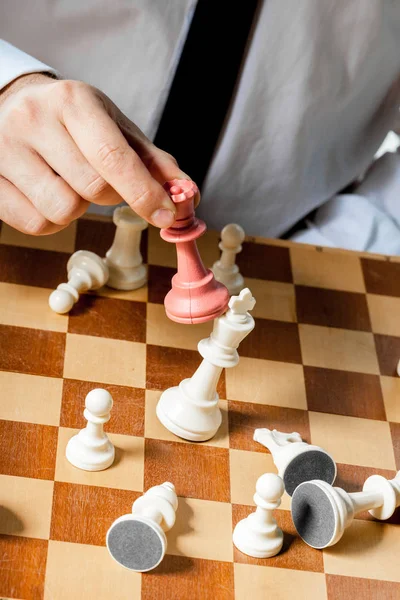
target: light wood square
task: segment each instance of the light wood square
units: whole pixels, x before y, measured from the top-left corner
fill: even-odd
[[[297,318],[296,316],[295,289],[293,284],[274,281],[269,281],[251,278],[245,278],[245,287],[249,288],[256,300],[255,308],[250,313],[256,318],[262,318],[287,322],[296,322]]]
[[[145,437],[155,439],[162,440],[185,443],[189,443],[188,441],[176,436],[164,427],[158,419],[156,413],[156,407],[162,392],[150,390],[146,390],[145,395]],[[226,400],[220,400],[219,405],[222,412],[222,423],[216,435],[210,440],[199,444],[217,447],[229,448],[228,417],[228,408]]]
[[[212,330],[213,324],[209,322],[193,325],[179,324],[169,319],[166,315],[164,305],[159,304],[147,303],[147,315],[146,340],[148,344],[193,350],[197,350],[197,345],[200,340],[209,336]]]
[[[179,504],[176,514],[177,519],[175,525],[168,533],[168,554],[186,556],[205,559],[231,562],[233,558],[232,535],[232,513],[231,504],[222,502],[179,497]]]
[[[101,600],[109,600],[119,598],[139,599],[141,592],[141,575],[125,569],[113,560],[105,547],[54,541],[50,540],[48,548],[45,591],[44,596],[45,600],[86,600],[90,599]]]
[[[48,300],[51,290],[42,288],[5,283],[0,282],[0,324],[40,329],[62,332],[66,332],[68,327],[68,316],[55,314],[50,308],[48,304]]]
[[[381,376],[380,379],[381,386],[384,402],[387,420],[393,422],[400,422],[400,378],[395,377]]]
[[[336,545],[324,550],[324,564],[326,573],[355,577],[400,582],[399,558],[400,552],[400,538],[398,526],[379,522],[360,520],[355,520],[345,532],[343,537]]]
[[[290,248],[290,252],[294,283],[301,285],[356,292],[365,292],[365,287],[360,260],[357,256],[346,253],[318,251],[314,249],[296,246]]]
[[[303,363],[304,365],[374,374],[379,374],[379,368],[377,360],[373,334],[366,332],[335,328],[330,328],[318,326],[299,324],[299,331]]]
[[[143,491],[144,459],[144,439],[140,437],[117,434],[108,434],[110,440],[115,448],[115,460],[112,466],[103,471],[90,472],[79,469],[70,464],[65,455],[66,446],[70,438],[80,430],[60,427],[59,431],[55,475],[55,480],[69,483],[73,483],[136,491]]]
[[[271,454],[245,451],[233,449],[230,449],[230,471],[231,493],[231,503],[238,504],[256,506],[253,499],[256,489],[256,480],[263,474],[268,472],[277,473]],[[282,498],[280,509],[290,510],[291,502],[289,495],[285,492]]]
[[[146,348],[145,344],[120,340],[73,334],[67,334],[64,367],[64,377],[68,378],[138,387],[145,388],[145,374]]]
[[[367,294],[367,300],[371,322],[372,329],[374,333],[396,336],[400,336],[400,298],[379,295],[371,294]]]
[[[59,232],[50,235],[40,236],[32,236],[24,234],[16,230],[4,223],[2,225],[0,236],[0,242],[4,244],[26,247],[45,250],[50,250],[69,253],[73,253],[75,249],[75,245],[77,222],[75,221],[67,227]]]
[[[0,371],[0,419],[19,421],[23,422],[59,426],[63,383],[62,379],[7,372]]]
[[[260,404],[303,409],[307,409],[307,405],[303,369],[302,365],[242,357],[236,367],[226,370],[226,390],[228,399],[250,402]]]
[[[54,482],[46,480],[0,475],[0,534],[45,539],[49,539],[52,507],[53,491]]]
[[[170,267],[176,268],[176,244],[165,242],[160,236],[160,230],[150,226],[148,232],[148,263],[154,265]],[[214,231],[206,231],[205,234],[196,240],[197,246],[203,262],[206,267],[211,268],[215,261],[219,259],[220,255],[220,251],[218,247],[219,239],[219,233]]]
[[[337,463],[374,467],[395,470],[395,460],[389,424],[388,422],[315,412],[309,411],[309,418],[312,443],[322,447],[332,455]]]
[[[318,573],[282,568],[235,563],[234,568],[235,590],[235,600],[266,600],[266,598],[270,598],[274,600],[308,600],[327,600],[325,577],[324,573]]]

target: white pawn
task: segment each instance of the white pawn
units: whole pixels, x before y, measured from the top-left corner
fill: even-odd
[[[51,293],[49,299],[49,305],[52,310],[57,313],[62,314],[69,312],[75,303],[78,301],[80,294],[89,290],[95,290],[105,285],[109,276],[109,270],[101,258],[94,253],[89,251],[81,250],[74,253],[70,258],[67,264],[68,282],[59,284],[56,290]]]
[[[142,231],[148,227],[148,223],[138,215],[128,206],[124,206],[116,209],[113,214],[113,221],[116,226],[116,230],[114,240],[112,245],[106,254],[105,261],[109,268],[110,274],[107,285],[115,289],[124,290],[133,290],[142,287],[147,281],[147,269],[143,262],[142,256],[140,252],[140,244]]]
[[[282,479],[277,475],[273,473],[267,473],[258,478],[256,485],[256,492],[253,498],[257,507],[256,511],[252,513],[246,518],[240,521],[236,526],[233,533],[233,543],[240,551],[247,555],[257,558],[266,558],[274,556],[280,552],[283,544],[283,532],[278,526],[273,515],[273,510],[279,507],[281,503],[281,498],[284,492],[284,485]]]
[[[168,482],[151,488],[134,502],[132,508],[132,514],[123,515],[114,521],[107,533],[106,544],[109,552],[113,559],[126,568],[138,572],[146,572],[156,567],[161,561],[165,555],[167,547],[167,540],[165,532],[172,528],[175,522],[178,501],[174,485]]]
[[[216,280],[224,284],[231,295],[236,295],[244,288],[244,280],[237,265],[235,264],[236,256],[242,249],[242,243],[245,238],[245,233],[242,227],[236,224],[228,224],[221,230],[221,241],[218,246],[222,252],[219,260],[214,263],[212,270]]]
[[[86,427],[70,439],[66,448],[66,456],[69,462],[76,467],[88,471],[99,471],[108,468],[114,462],[115,451],[113,446],[104,432],[104,424],[109,421],[113,402],[111,394],[106,390],[98,388],[90,391],[85,398],[85,405],[84,416],[88,421]]]
[[[380,475],[373,475],[367,478],[361,492],[348,493],[339,487],[333,487],[326,482],[321,480],[308,481],[301,484],[297,487],[292,497],[291,510],[293,522],[301,538],[310,546],[318,549],[322,549],[336,544],[341,538],[345,530],[351,523],[356,515],[367,509],[374,518],[381,520],[388,520],[400,504],[400,470],[392,480],[388,480]]]

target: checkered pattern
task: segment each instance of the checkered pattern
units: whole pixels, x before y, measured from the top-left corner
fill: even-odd
[[[269,426],[285,431],[299,431],[305,440],[323,446],[338,462],[338,484],[350,491],[359,490],[366,476],[376,472],[391,478],[400,467],[400,380],[394,373],[400,354],[400,265],[399,261],[256,239],[247,241],[237,261],[257,301],[254,313],[256,328],[242,344],[240,365],[224,373],[219,384],[223,422],[215,438],[203,444],[186,443],[166,431],[155,417],[155,407],[162,390],[191,375],[200,362],[196,342],[210,333],[211,323],[186,327],[167,320],[162,303],[175,267],[175,248],[163,242],[152,228],[143,237],[142,252],[149,265],[149,287],[128,293],[106,289],[82,297],[69,316],[58,316],[47,309],[48,292],[65,279],[66,261],[73,250],[85,248],[103,255],[112,242],[114,227],[110,221],[83,219],[66,230],[51,237],[28,238],[3,225],[0,240],[0,555],[0,596],[4,598],[60,600],[74,598],[208,600],[286,599],[341,600],[345,598],[400,598],[400,552],[399,513],[386,523],[375,522],[367,513],[356,519],[339,544],[322,552],[308,547],[297,537],[290,518],[290,500],[286,495],[276,517],[286,534],[282,554],[267,560],[251,559],[232,547],[232,527],[252,510],[255,481],[265,471],[276,471],[269,453],[252,439],[254,428]],[[130,511],[132,503],[146,488],[166,480],[173,481],[180,497],[176,525],[168,534],[168,554],[158,569],[142,576],[123,569],[108,557],[104,534],[115,518]],[[116,463],[105,472],[87,473],[74,468],[64,459],[66,442],[84,423],[82,411],[85,394],[97,385],[109,389],[115,401],[112,417],[106,428],[116,448]],[[199,240],[200,252],[208,266],[218,257],[218,235],[211,232]]]

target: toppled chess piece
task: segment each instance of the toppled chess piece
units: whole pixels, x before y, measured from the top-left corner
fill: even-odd
[[[370,514],[377,519],[382,520],[389,519],[400,504],[400,470],[392,480],[388,480],[380,475],[372,475],[365,481],[362,492],[349,493],[338,487],[332,487],[326,482],[317,480],[302,483],[296,489],[292,497],[291,510],[294,525],[301,538],[309,545],[319,550],[336,544],[341,538],[345,530],[351,523],[356,515],[365,510],[369,510]]]
[[[113,402],[111,394],[106,390],[98,388],[90,391],[85,398],[85,405],[84,416],[87,420],[87,426],[70,439],[66,448],[66,457],[71,464],[80,469],[88,471],[98,471],[106,469],[113,463],[115,454],[114,448],[103,429],[105,423],[109,421]]]
[[[134,502],[132,508],[132,514],[123,515],[114,521],[107,533],[106,544],[109,552],[113,559],[126,568],[138,572],[144,572],[154,569],[162,560],[165,555],[167,547],[167,540],[165,532],[171,529],[175,522],[178,501],[174,485],[166,481],[161,485],[152,487]]]
[[[245,233],[242,227],[236,224],[228,224],[221,230],[221,242],[218,244],[221,251],[220,259],[214,263],[212,270],[217,281],[225,285],[231,295],[236,295],[244,288],[244,280],[239,271],[239,267],[235,264],[236,256],[242,249],[242,244],[245,238]]]
[[[116,209],[113,214],[113,221],[116,226],[116,230],[113,244],[107,252],[104,260],[108,267],[110,275],[107,283],[108,287],[120,290],[133,290],[142,287],[147,281],[147,268],[144,264],[140,250],[140,244],[142,232],[148,227],[148,223],[138,215],[128,206],[123,206]]]
[[[215,320],[212,333],[209,338],[201,340],[198,345],[199,352],[204,359],[192,377],[184,380],[178,386],[166,389],[161,396],[156,409],[158,418],[167,429],[181,438],[192,441],[205,441],[213,437],[221,424],[221,412],[218,405],[219,397],[216,388],[222,369],[234,367],[240,361],[237,349],[240,343],[254,328],[254,320],[248,311],[253,309],[255,301],[249,289],[243,289],[239,296],[232,297],[229,302],[230,310],[223,316]]]
[[[257,507],[256,511],[252,513],[246,518],[240,521],[236,526],[233,533],[233,543],[240,551],[247,555],[257,558],[266,558],[274,556],[280,552],[283,544],[283,532],[278,526],[273,515],[273,510],[279,507],[281,502],[281,498],[284,492],[284,485],[282,479],[277,475],[273,473],[266,473],[257,479],[256,488],[256,492],[253,498]]]
[[[176,221],[170,228],[160,230],[161,237],[166,241],[176,244],[178,270],[172,279],[172,288],[166,296],[164,301],[166,313],[171,320],[181,323],[192,324],[205,322],[216,318],[226,311],[229,300],[229,293],[225,286],[215,280],[212,271],[204,267],[195,242],[206,230],[205,223],[194,216],[194,199],[198,190],[196,184],[189,180],[173,180],[164,185],[177,209]]]
[[[72,255],[67,263],[68,283],[62,283],[50,294],[49,301],[49,305],[52,310],[57,313],[62,314],[69,312],[73,306],[78,300],[81,293],[91,290],[96,290],[102,287],[107,282],[109,275],[109,271],[107,266],[99,256],[92,252],[83,250],[79,250]]]
[[[267,448],[271,453],[273,460],[284,483],[286,492],[291,496],[299,484],[305,481],[316,479],[320,479],[332,484],[335,479],[337,470],[335,462],[331,456],[324,450],[317,446],[309,444],[303,441],[299,433],[295,432],[289,433],[285,433],[265,428],[255,429],[253,439]]]

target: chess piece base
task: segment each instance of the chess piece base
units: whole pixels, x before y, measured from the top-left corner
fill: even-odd
[[[165,297],[165,308],[167,316],[172,320],[180,323],[189,324],[194,324],[206,322],[214,319],[222,315],[226,310],[229,300],[229,293],[225,286],[215,280],[213,272],[209,270],[201,280],[187,284],[182,283],[176,273],[172,279],[172,288]]]
[[[246,519],[241,520],[236,526],[233,535],[233,543],[242,553],[255,558],[266,558],[274,556],[280,552],[283,544],[283,533],[277,525],[271,525],[270,531],[264,526],[266,532],[256,532],[251,528],[249,520],[253,515],[249,515]]]
[[[214,401],[208,403],[207,408],[197,405],[185,398],[183,391],[186,380],[183,380],[179,386],[167,389],[163,392],[157,405],[156,412],[158,418],[163,425],[174,434],[181,438],[189,441],[200,442],[209,440],[216,434],[221,424],[222,419],[221,412],[218,406],[218,395]]]
[[[146,265],[142,264],[137,267],[125,268],[117,268],[105,258],[105,262],[108,266],[109,270],[109,278],[107,284],[107,286],[114,289],[126,291],[138,289],[147,283],[147,269]]]
[[[99,471],[107,469],[113,463],[115,456],[115,449],[106,436],[94,449],[88,447],[83,440],[83,434],[85,430],[83,430],[71,438],[68,443],[66,449],[66,457],[73,466],[86,471]]]

